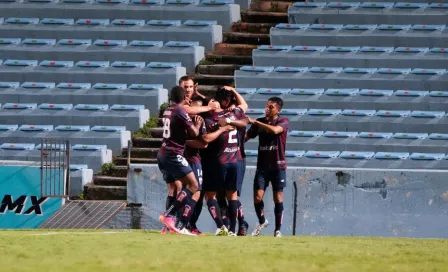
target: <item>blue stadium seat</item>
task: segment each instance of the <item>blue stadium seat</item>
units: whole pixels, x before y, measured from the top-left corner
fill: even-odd
[[[18,66],[27,67],[25,66],[33,67],[38,65],[38,61],[36,60],[15,60],[7,59],[3,64],[3,65],[10,66]]]
[[[62,89],[89,89],[91,88],[91,84],[89,83],[60,83],[55,87]]]
[[[340,154],[340,152],[338,151],[307,151],[304,155],[305,157],[310,158],[337,158]]]
[[[95,83],[92,88],[95,89],[100,89],[117,90],[122,90],[127,88],[127,86],[126,84],[110,83],[109,84],[103,83]]]
[[[144,105],[112,105],[110,108],[110,110],[123,111],[132,111],[141,110],[145,108]]]
[[[74,109],[79,110],[97,111],[101,111],[108,110],[109,108],[109,106],[104,104],[99,105],[93,104],[79,104],[75,106]]]
[[[72,67],[74,66],[74,62],[72,61],[58,61],[46,60],[41,62],[40,62],[39,66],[46,67]]]
[[[146,66],[149,68],[170,68],[181,67],[182,64],[179,62],[151,62]]]
[[[76,63],[76,66],[86,68],[93,68],[108,67],[110,66],[110,62],[108,61],[80,61]]]
[[[73,109],[73,105],[71,104],[53,104],[43,103],[45,104],[41,104],[37,107],[40,109],[47,110],[68,110]]]
[[[327,131],[322,135],[325,137],[329,137],[346,138],[352,138],[357,136],[358,134],[357,132],[353,132],[335,131]]]
[[[74,23],[74,19],[52,18],[45,18],[40,21],[41,24],[58,25],[73,25]]]
[[[15,131],[17,130],[19,126],[17,125],[0,125],[0,131]]]
[[[14,89],[19,87],[20,85],[20,83],[18,82],[0,82],[0,89],[13,88],[14,88]]]
[[[73,150],[80,151],[92,151],[103,150],[107,149],[107,146],[105,145],[86,145],[76,144],[78,145],[74,145],[70,148]]]
[[[431,133],[428,137],[429,139],[434,140],[448,140],[448,134],[435,133]]]
[[[282,89],[274,88],[270,89],[266,88],[261,88],[256,91],[256,94],[267,95],[283,95],[288,93],[292,90],[290,89]]]
[[[19,131],[51,131],[53,130],[53,126],[51,125],[23,125],[18,128]]]
[[[371,116],[375,115],[376,111],[374,110],[366,110],[344,109],[343,111],[342,109],[341,115],[350,116]]]
[[[445,154],[441,153],[412,153],[409,158],[413,160],[441,160],[445,158]]]
[[[144,68],[145,66],[145,62],[128,62],[120,61],[116,61],[111,64],[111,67],[124,68]]]
[[[10,18],[7,18],[5,22],[9,24],[38,24],[39,22],[39,18],[19,18],[14,17]]]
[[[124,126],[95,126],[91,128],[91,131],[102,132],[114,132],[125,131],[126,129],[126,127]]]
[[[2,107],[3,109],[14,110],[31,109],[35,109],[37,108],[37,104],[33,103],[5,103]]]
[[[256,88],[236,88],[237,92],[242,95],[250,94],[254,94],[257,90]]]
[[[77,131],[75,132],[82,131],[89,131],[90,129],[90,127],[88,126],[82,126],[64,125],[60,125],[55,127],[55,130],[60,131],[70,132]]]
[[[369,159],[373,158],[375,153],[373,152],[362,152],[356,151],[358,152],[350,151],[343,151],[339,156],[340,158],[349,159]]]
[[[446,115],[444,111],[412,111],[411,115],[412,117],[425,118],[441,118]]]
[[[147,22],[148,25],[157,26],[179,26],[181,25],[181,21],[179,20],[151,20]]]
[[[166,45],[164,46],[169,47],[191,47],[200,46],[199,42],[188,42],[174,41],[170,41],[164,44]]]
[[[136,25],[141,26],[145,25],[145,20],[141,20],[125,19],[116,19],[112,20],[111,24],[116,25],[121,25],[134,26]]]
[[[396,139],[426,139],[428,136],[428,134],[426,133],[395,133],[392,137]]]
[[[161,41],[148,41],[138,40],[134,40],[129,43],[130,46],[147,47],[161,47],[163,46],[163,42]]]
[[[375,159],[385,160],[387,159],[394,160],[401,159],[405,159],[409,158],[410,154],[406,152],[376,152],[374,158],[375,156]]]
[[[376,112],[377,117],[378,116],[385,117],[405,117],[410,116],[411,112],[409,111],[405,111],[387,110],[380,110]]]
[[[94,41],[93,45],[100,46],[125,46],[127,45],[127,41],[125,40],[103,40],[102,39]]]
[[[392,137],[393,135],[393,133],[389,133],[373,132],[360,132],[358,135],[359,138],[383,138],[387,139]]]
[[[389,96],[393,95],[394,91],[392,90],[382,90],[366,89],[362,89],[359,94],[365,96]]]
[[[97,26],[101,25],[102,26],[108,25],[110,24],[110,20],[108,19],[78,19],[76,22],[76,24],[80,25]]]
[[[351,96],[356,95],[359,93],[359,89],[329,89],[325,91],[326,96],[327,95],[334,96]]]
[[[60,45],[70,45],[68,46],[82,45],[87,46],[85,45],[90,45],[92,44],[92,40],[90,39],[62,39],[57,43]]]
[[[129,87],[129,89],[136,90],[153,90],[162,89],[163,87],[163,85],[159,84],[131,84]]]
[[[341,110],[339,109],[311,109],[309,110],[308,110],[307,114],[310,115],[326,116],[337,115],[341,114]]]
[[[323,94],[325,90],[323,89],[300,89],[294,88],[296,89],[292,89],[290,93],[296,95],[319,95]]]
[[[0,145],[0,149],[7,150],[32,150],[35,148],[35,144],[31,144],[13,143],[4,143]]]
[[[26,38],[28,39],[23,39],[22,43],[24,44],[31,45],[52,45],[56,44],[56,40],[54,39],[30,39]]]
[[[166,4],[179,5],[197,4],[199,3],[199,0],[166,0],[165,2]]]
[[[12,44],[16,45],[21,43],[21,39],[19,38],[0,38],[0,45],[12,45]]]
[[[305,131],[293,130],[288,133],[288,136],[295,137],[319,137],[323,135],[325,133],[322,131]]]
[[[27,89],[44,89],[55,88],[56,84],[53,82],[25,82],[19,87]]]
[[[427,91],[409,90],[398,90],[394,92],[395,97],[396,96],[400,96],[417,97],[425,96],[429,93]]]

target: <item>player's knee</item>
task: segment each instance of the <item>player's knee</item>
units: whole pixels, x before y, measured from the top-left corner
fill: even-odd
[[[274,192],[273,196],[274,200],[274,203],[282,203],[283,201],[283,192],[277,191],[278,192]]]
[[[254,195],[254,203],[256,204],[260,203],[263,199],[263,197],[259,195],[255,194],[257,195]]]
[[[172,183],[168,183],[168,195],[171,196],[175,196],[176,194],[177,189],[175,184],[173,181]]]
[[[199,198],[200,200],[201,193],[202,192],[198,191],[194,193],[192,197],[193,200],[197,202],[198,202]]]

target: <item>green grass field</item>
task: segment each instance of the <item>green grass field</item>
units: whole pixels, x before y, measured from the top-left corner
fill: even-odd
[[[155,232],[135,231],[101,231],[58,231],[0,231],[0,271],[61,271],[65,272],[80,271],[181,271],[189,272],[206,271],[223,271],[227,272],[242,271],[248,272],[273,271],[378,271],[448,271],[448,240],[425,239],[377,238],[340,237],[290,237],[274,238],[270,236],[252,237],[188,237],[177,235],[161,235]]]

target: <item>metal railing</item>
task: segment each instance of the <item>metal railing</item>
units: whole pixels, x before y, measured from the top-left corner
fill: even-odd
[[[41,197],[61,197],[68,198],[70,187],[70,146],[69,141],[62,139],[42,139],[41,144]]]

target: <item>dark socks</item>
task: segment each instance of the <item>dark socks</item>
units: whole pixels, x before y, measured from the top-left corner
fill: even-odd
[[[180,219],[177,226],[178,229],[181,229],[187,226],[187,224],[191,216],[196,205],[196,201],[192,199],[189,202],[184,205],[182,212],[180,216]]]
[[[263,224],[265,222],[264,211],[264,204],[263,200],[258,203],[256,203],[254,204],[256,213],[259,220],[259,224]]]
[[[175,201],[175,197],[173,196],[167,196],[166,203],[166,210],[168,210],[173,204],[174,206]],[[176,215],[171,212],[167,215],[169,216],[173,216],[173,217]]]
[[[196,224],[200,215],[202,211],[203,205],[203,198],[200,198],[198,202],[197,202],[195,206],[189,222],[191,227],[196,227]]]
[[[243,208],[241,202],[238,200],[237,199],[238,203],[237,213],[238,221],[238,222],[241,227],[241,224],[245,221],[244,217]]]
[[[229,231],[235,233],[236,224],[238,215],[238,207],[239,201],[237,200],[230,200],[228,201],[229,205],[228,213],[230,221],[230,226]]]
[[[283,216],[284,207],[282,202],[280,203],[275,203],[274,214],[275,212],[275,231],[280,230],[281,228]]]
[[[180,209],[191,201],[192,192],[188,189],[187,188],[183,188],[179,194],[177,196],[174,205],[171,205],[165,213],[165,217],[166,216],[170,214],[176,214]]]
[[[207,202],[208,209],[213,220],[215,221],[217,228],[221,228],[224,224],[221,215],[221,211],[218,204],[216,199],[209,199]]]

